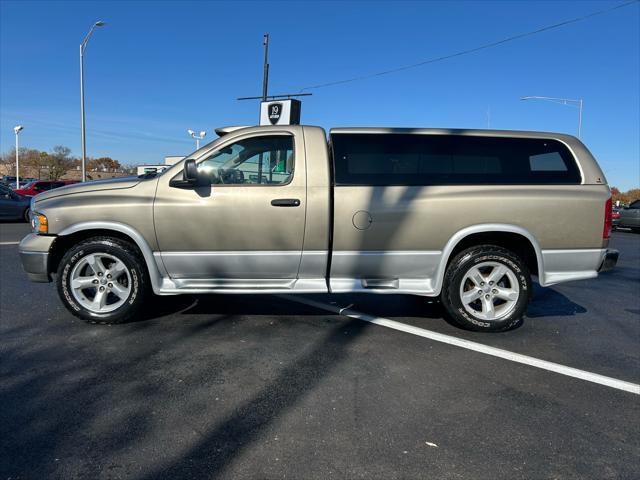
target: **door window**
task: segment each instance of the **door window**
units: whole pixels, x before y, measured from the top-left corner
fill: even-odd
[[[201,176],[208,179],[211,184],[242,185],[282,185],[290,182],[293,174],[294,162],[293,137],[289,136],[259,136],[241,140],[218,150],[198,164],[198,171]]]

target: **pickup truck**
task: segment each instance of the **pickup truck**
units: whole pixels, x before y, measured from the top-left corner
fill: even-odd
[[[615,265],[618,253],[607,248],[611,229],[611,194],[603,173],[586,147],[576,137],[550,133],[476,130],[362,128],[333,128],[329,135],[320,127],[292,125],[288,126],[231,127],[215,130],[220,137],[161,173],[73,185],[39,194],[31,202],[33,232],[22,240],[19,249],[23,266],[32,281],[56,281],[61,300],[74,315],[91,322],[118,323],[134,317],[145,305],[150,294],[365,292],[383,294],[398,293],[440,298],[450,318],[466,329],[500,332],[521,325],[532,293],[532,275],[544,287],[562,282],[592,278]]]

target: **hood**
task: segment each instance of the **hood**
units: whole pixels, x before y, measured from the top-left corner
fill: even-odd
[[[34,202],[38,202],[56,197],[96,191],[122,189],[132,188],[143,180],[135,175],[130,177],[124,177],[101,180],[90,181],[82,183],[76,183],[61,187],[45,192],[39,194],[34,197]]]

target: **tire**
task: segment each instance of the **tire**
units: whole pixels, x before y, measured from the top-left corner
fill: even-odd
[[[481,245],[464,250],[453,259],[447,268],[444,279],[441,300],[447,312],[455,323],[463,328],[474,331],[499,332],[515,329],[522,324],[531,295],[532,286],[530,273],[525,263],[514,253],[504,248],[493,245]]]
[[[126,322],[137,314],[150,290],[150,284],[143,258],[135,246],[120,239],[109,237],[94,237],[81,242],[66,252],[60,263],[57,274],[57,286],[59,295],[66,308],[74,315],[90,323],[113,324]]]
[[[27,223],[30,223],[31,221],[30,214],[30,210],[28,207],[23,213],[22,219]]]

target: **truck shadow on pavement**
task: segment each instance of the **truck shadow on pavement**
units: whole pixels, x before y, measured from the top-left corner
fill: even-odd
[[[569,299],[568,297],[552,288],[545,288],[541,287],[536,283],[534,286],[533,298],[527,311],[527,317],[534,318],[568,316],[572,316],[587,313],[587,309]]]
[[[138,323],[173,315],[276,315],[293,316],[314,314],[323,316],[327,313],[270,295],[213,295],[190,295],[159,297],[154,297],[147,308],[128,323]],[[429,298],[407,295],[336,294],[332,295],[316,294],[304,296],[326,303],[335,303],[343,307],[350,307],[375,316],[395,318],[406,316],[416,317],[436,321],[444,321],[453,325],[438,298]],[[527,312],[527,317],[534,318],[571,316],[587,313],[587,309],[553,288],[542,288],[535,282],[533,297]]]
[[[226,466],[258,440],[267,428],[298,403],[351,354],[350,345],[371,325],[355,320],[337,320],[314,317],[296,327],[308,343],[296,341],[278,363],[266,355],[267,350],[285,351],[288,340],[282,329],[291,329],[291,324],[260,318],[244,319],[240,316],[205,313],[215,304],[198,303],[191,312],[205,315],[186,322],[180,318],[111,327],[55,322],[33,326],[19,325],[3,329],[0,398],[2,403],[0,448],[3,452],[0,473],[3,478],[28,476],[47,478],[63,476],[97,478],[109,470],[111,476],[148,479],[167,478],[215,478],[224,472]],[[181,433],[197,434],[196,439],[178,443],[164,423],[166,416],[179,421]],[[216,406],[217,396],[225,398],[238,389],[245,393],[236,398],[237,405]],[[161,454],[147,443],[148,439],[165,443]],[[147,449],[156,453],[153,460],[143,458],[135,453]],[[300,305],[299,315],[309,314],[310,310]],[[255,360],[262,357],[262,365],[256,366]],[[40,340],[44,335],[50,340],[45,344]]]
[[[261,433],[270,424],[277,421],[282,414],[294,407],[303,397],[316,388],[323,378],[345,359],[348,354],[348,347],[369,325],[363,322],[351,320],[330,330],[322,341],[316,343],[308,353],[283,368],[275,379],[239,406],[210,431],[205,433],[199,441],[176,460],[142,477],[143,479],[172,478],[185,478],[194,476],[215,478],[224,471],[227,465],[260,438]]]
[[[81,321],[70,322],[66,314],[48,321],[2,328],[0,401],[2,405],[0,447],[3,452],[1,477],[19,477],[28,474],[36,478],[67,476],[96,478],[107,469],[114,476],[148,479],[165,478],[215,478],[226,475],[232,463],[258,443],[285,417],[353,355],[354,344],[372,324],[348,319],[270,295],[203,295],[153,299],[139,321],[112,327],[86,325]],[[410,314],[437,322],[442,320],[442,308],[436,300],[407,296],[360,295],[316,296],[322,301],[347,305],[355,300],[366,313],[388,316]],[[575,315],[587,311],[555,290],[537,288],[528,316]],[[235,405],[217,406],[217,397],[228,398],[235,392]],[[177,440],[167,425],[180,424]],[[156,452],[146,460],[135,453],[140,451]],[[159,451],[154,442],[164,445]]]

